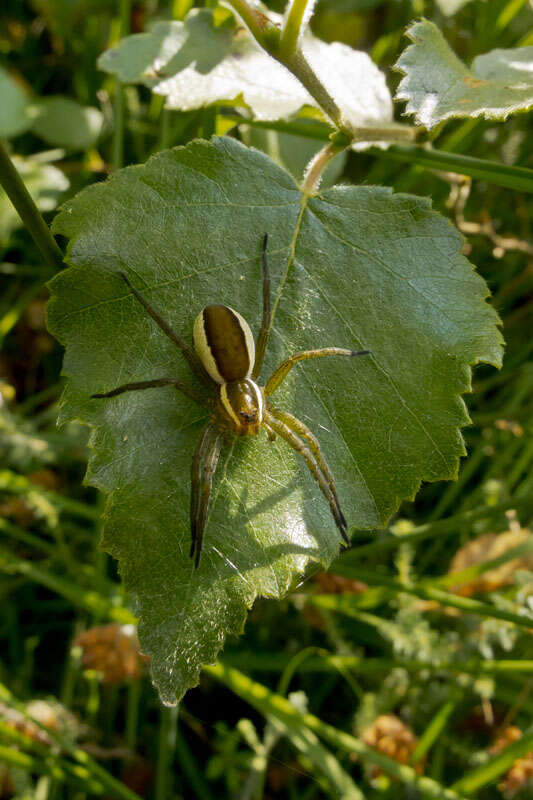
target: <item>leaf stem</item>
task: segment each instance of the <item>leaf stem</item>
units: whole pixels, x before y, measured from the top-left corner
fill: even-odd
[[[351,141],[397,141],[399,145],[394,145],[386,149],[371,149],[366,151],[369,155],[418,165],[428,170],[450,171],[518,191],[533,192],[533,170],[525,167],[519,167],[439,149],[427,148],[420,144],[412,144],[418,132],[415,127],[398,124],[384,129],[360,127],[356,129],[356,137]],[[225,113],[224,118],[233,120],[237,123],[327,142],[333,130],[330,126],[320,122],[303,122],[263,121],[245,118],[239,115]]]
[[[260,46],[279,62],[289,69],[317,102],[320,107],[338,129],[348,134],[351,138],[352,132],[351,127],[343,118],[342,112],[336,102],[311,68],[304,56],[300,48],[293,49],[287,56],[280,48],[280,33],[279,28],[260,12],[252,8],[246,0],[227,0],[228,4],[239,14]]]
[[[309,121],[293,121],[289,122],[274,120],[258,120],[227,112],[222,115],[225,120],[232,120],[237,124],[241,124],[307,138],[314,140],[328,142],[335,136],[335,129],[331,126],[317,120]],[[352,129],[351,144],[361,142],[384,141],[413,143],[417,137],[419,129],[413,126],[400,123],[390,123],[382,127],[376,126],[358,126]],[[529,173],[533,170],[524,170]]]
[[[296,49],[301,31],[309,0],[292,0],[281,35],[280,44],[280,50],[286,58],[291,55]]]
[[[323,148],[312,158],[307,167],[304,174],[304,180],[301,188],[304,195],[309,196],[317,193],[322,177],[324,170],[334,157],[341,152],[344,148],[336,146],[332,141]]]
[[[383,140],[400,141],[405,139],[404,132],[407,126],[393,125],[382,128],[354,128],[344,116],[336,101],[309,64],[301,48],[297,46],[298,37],[308,0],[294,0],[283,32],[262,13],[252,8],[246,0],[225,0],[243,20],[260,46],[293,74],[316,101],[318,105],[338,130],[348,137],[347,147],[353,141]],[[416,129],[412,128],[408,139],[413,140],[416,136]]]
[[[352,126],[344,119],[341,109],[329,92],[319,79],[307,61],[301,49],[299,48],[286,58],[280,53],[269,51],[272,56],[289,69],[317,102],[320,107],[337,128],[348,135],[351,139],[354,133]]]
[[[0,182],[9,198],[25,225],[46,262],[56,270],[62,267],[63,256],[59,247],[20,176],[9,155],[5,145],[0,139]]]

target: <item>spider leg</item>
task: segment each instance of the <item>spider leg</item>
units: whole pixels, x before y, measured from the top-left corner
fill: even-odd
[[[277,367],[268,380],[265,386],[265,395],[269,396],[275,391],[286,377],[293,366],[300,361],[334,355],[346,356],[350,357],[370,354],[369,350],[356,351],[335,347],[328,347],[320,349],[301,351],[286,359]]]
[[[211,491],[213,478],[219,458],[224,438],[223,434],[213,419],[210,419],[202,431],[194,452],[191,471],[191,495],[190,510],[191,540],[190,557],[194,559],[194,569],[198,568],[202,549],[203,535],[208,516]]]
[[[211,387],[212,383],[194,349],[178,334],[169,326],[161,316],[148,302],[137,289],[133,286],[125,273],[121,271],[120,274],[133,295],[141,304],[160,328],[166,335],[182,352],[196,376],[207,386]]]
[[[105,393],[98,393],[91,395],[91,398],[99,399],[106,398],[112,398],[125,392],[172,385],[198,404],[204,406],[210,407],[209,403],[180,381],[173,379],[168,379],[164,378],[125,384]]]
[[[269,403],[269,411],[274,417],[284,423],[306,441],[316,460],[317,464],[327,481],[336,502],[339,514],[345,526],[347,526],[346,520],[341,510],[335,483],[333,476],[322,452],[319,441],[309,428],[300,420],[288,412],[279,410],[273,407]]]
[[[267,347],[270,330],[271,318],[270,275],[268,267],[267,256],[266,252],[268,240],[268,235],[266,232],[263,239],[262,254],[263,286],[263,313],[261,326],[257,342],[255,363],[252,374],[252,379],[256,380],[261,371]]]
[[[270,442],[274,442],[276,438],[276,434],[275,433],[269,425],[263,419],[262,426],[265,430],[267,437]]]
[[[265,418],[268,426],[281,436],[286,442],[304,458],[306,464],[328,502],[337,527],[345,543],[349,546],[349,541],[346,531],[347,525],[336,500],[335,496],[312,451],[298,435],[294,430],[293,430],[283,421],[274,417],[270,410],[265,410]]]

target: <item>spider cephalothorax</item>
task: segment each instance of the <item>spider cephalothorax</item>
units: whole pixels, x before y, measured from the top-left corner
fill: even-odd
[[[180,335],[176,334],[130,282],[125,273],[120,274],[133,294],[163,331],[181,350],[195,374],[212,391],[212,398],[206,400],[180,381],[168,377],[127,384],[105,393],[93,394],[93,398],[110,398],[127,391],[172,385],[199,404],[210,408],[211,414],[202,432],[193,456],[191,475],[191,556],[198,568],[201,553],[203,537],[208,515],[212,482],[222,447],[229,436],[257,435],[262,427],[271,441],[278,434],[302,456],[330,506],[335,522],[344,541],[348,543],[346,520],[341,510],[333,477],[314,434],[299,420],[290,413],[276,409],[268,399],[285,378],[294,364],[303,360],[331,355],[353,356],[369,354],[368,350],[356,351],[334,347],[299,352],[280,363],[262,388],[256,381],[261,371],[272,324],[270,301],[270,281],[266,258],[267,237],[266,233],[263,242],[263,317],[256,348],[250,327],[241,315],[229,307],[221,305],[208,306],[201,311],[194,324],[194,350]]]

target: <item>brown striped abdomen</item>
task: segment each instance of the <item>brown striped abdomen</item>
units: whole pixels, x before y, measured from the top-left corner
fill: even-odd
[[[248,377],[252,371],[255,355],[255,350],[253,338],[250,328],[242,316],[229,307],[221,305],[214,305],[205,307],[195,320],[194,331],[195,348],[210,376],[218,383],[228,383],[242,380]]]

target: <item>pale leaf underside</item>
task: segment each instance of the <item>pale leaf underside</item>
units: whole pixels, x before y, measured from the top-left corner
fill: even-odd
[[[418,123],[430,129],[446,119],[464,117],[484,117],[488,119],[504,120],[511,114],[533,108],[533,46],[505,50],[497,49],[476,58],[469,69],[454,53],[439,30],[431,21],[423,20],[412,24],[406,33],[413,42],[401,55],[395,67],[405,74],[397,90],[396,99],[407,100],[406,114],[414,114]]]
[[[194,109],[220,102],[234,101],[247,106],[257,120],[285,119],[306,105],[316,106],[316,102],[290,72],[261,49],[245,29],[232,30],[225,25],[215,25],[213,12],[208,9],[196,9],[182,22],[161,22],[156,24],[151,32],[133,35],[124,39],[114,48],[105,52],[99,59],[100,68],[116,75],[125,83],[144,83],[156,93],[166,96],[166,108],[186,110]],[[339,43],[328,44],[306,32],[303,41],[303,49],[308,61],[353,126],[387,124],[392,121],[392,101],[383,74],[366,54]]]

